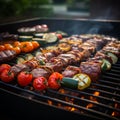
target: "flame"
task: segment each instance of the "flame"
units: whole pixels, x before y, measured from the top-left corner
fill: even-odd
[[[74,107],[68,106],[62,106],[62,104],[58,103],[58,107],[62,107],[67,110],[70,111],[75,111],[78,110]],[[64,98],[66,102],[68,102],[72,104],[74,103],[74,98],[64,97],[66,98]],[[68,93],[67,92],[67,91],[61,88],[60,90],[59,88],[59,92],[62,94]],[[73,94],[75,95],[75,93],[70,93]]]
[[[86,97],[82,96],[81,95],[81,99],[84,99]]]
[[[69,106],[65,106],[64,108],[69,111],[73,111],[71,112],[78,110],[74,107]]]
[[[71,111],[73,111],[77,110],[77,109],[73,107],[72,106]]]
[[[58,107],[61,107],[62,106],[61,103],[58,103]]]
[[[115,112],[112,112],[112,116],[114,117],[115,116]]]
[[[85,107],[88,109],[93,107],[93,105],[94,104],[90,103]]]
[[[95,101],[97,102],[97,98],[94,96],[99,96],[100,94],[100,92],[96,91],[93,93],[93,96],[90,96],[90,100]]]
[[[97,98],[94,96],[99,96],[100,94],[100,92],[96,91],[93,93],[93,96],[90,96],[90,100],[96,102],[94,103],[98,103]],[[86,106],[87,109],[95,107],[94,106],[94,104],[90,103]]]
[[[50,100],[48,100],[48,104],[51,105],[53,105],[53,102]]]
[[[59,92],[63,94],[65,94],[65,90],[64,89],[60,89]]]
[[[116,111],[113,111],[111,115],[114,117],[115,115],[116,117],[120,116],[120,113]],[[115,103],[114,107],[116,108],[120,108],[120,104]]]

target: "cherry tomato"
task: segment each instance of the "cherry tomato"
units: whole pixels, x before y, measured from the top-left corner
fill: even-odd
[[[21,43],[19,41],[15,41],[13,45],[15,47],[21,47]]]
[[[31,41],[32,45],[33,45],[34,49],[36,49],[41,45],[36,41]]]
[[[61,81],[63,77],[62,74],[58,73],[59,72],[55,72],[51,74],[48,80],[48,87],[53,89],[57,89],[60,88],[61,84]]]
[[[1,64],[0,67],[0,73],[1,75],[2,71],[6,69],[8,70],[12,67],[8,64]]]
[[[58,39],[62,39],[62,37],[63,39],[62,34],[57,34]]]
[[[0,79],[5,82],[7,83],[13,81],[15,77],[14,73],[10,71],[7,69],[5,69],[5,71],[4,69],[0,75]]]
[[[48,85],[47,80],[45,77],[38,77],[34,79],[33,82],[33,87],[36,89],[34,90],[38,90],[41,91],[46,89]]]
[[[12,50],[13,48],[14,47],[10,44],[6,44],[8,43],[4,44],[6,50]]]
[[[33,77],[31,73],[29,72],[23,71],[19,73],[17,77],[18,84],[23,87],[27,86],[28,85],[32,82]]]
[[[21,51],[20,47],[13,47],[12,51],[13,50],[17,53],[15,54],[20,54],[21,52]]]
[[[31,42],[29,42],[25,41],[27,42],[22,42],[21,44],[21,48],[22,52],[26,52],[24,53],[30,52],[34,50],[34,48]]]

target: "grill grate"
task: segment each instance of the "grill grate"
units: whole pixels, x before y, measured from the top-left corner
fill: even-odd
[[[48,91],[38,92],[31,90],[31,86],[28,86],[24,89],[16,84],[16,81],[15,83],[7,84],[1,81],[0,82],[0,93],[8,93],[7,96],[8,94],[7,100],[3,98],[3,102],[5,103],[7,110],[5,110],[5,114],[7,114],[6,111],[8,111],[9,99],[9,97],[13,98],[12,95],[18,96],[16,97],[19,102],[24,100],[21,98],[25,98],[28,100],[27,103],[30,102],[31,106],[28,108],[28,105],[26,111],[32,106],[33,107],[31,104],[36,105],[32,103],[38,103],[37,106],[40,106],[40,109],[43,106],[47,106],[44,113],[45,113],[44,117],[47,116],[46,112],[51,110],[47,110],[52,107],[52,111],[52,112],[60,110],[66,113],[65,111],[68,111],[69,115],[74,114],[76,115],[74,117],[78,115],[78,119],[80,119],[85,120],[86,116],[87,116],[93,120],[93,118],[100,120],[107,119],[119,120],[120,114],[120,62],[120,58],[116,65],[112,65],[112,69],[108,72],[102,74],[101,78],[99,79],[97,83],[92,83],[91,86],[83,91],[74,90],[67,88],[62,88],[58,91],[55,91],[50,89],[46,90]],[[103,21],[89,20],[91,21],[85,20],[77,20],[55,19],[45,19],[37,18],[37,19],[21,21],[13,23],[8,23],[4,25],[0,25],[0,30],[3,31],[9,30],[12,33],[16,33],[16,29],[17,29],[22,26],[33,26],[37,24],[42,24],[46,23],[50,28],[51,31],[62,30],[69,34],[67,35],[76,34],[95,33],[109,35],[115,37],[119,39],[120,37],[120,22],[114,21]],[[25,107],[26,103],[25,102],[22,111],[25,113],[25,117],[26,115]],[[16,100],[11,99],[10,104],[15,102],[17,104]],[[35,114],[34,113],[34,118],[37,114],[33,111],[39,111],[37,110],[32,110]],[[11,105],[11,109],[15,106],[16,105]],[[63,115],[59,115],[59,117],[67,115],[65,114]],[[12,62],[9,64],[14,65],[14,60],[12,64]],[[18,113],[19,118],[21,114]],[[9,110],[11,114],[12,110]],[[15,110],[18,111],[18,108]],[[3,95],[1,94],[1,96],[5,96]],[[42,105],[41,107],[40,104]],[[15,111],[14,109],[13,112]],[[17,118],[18,120],[18,115]],[[48,118],[50,117],[49,115]]]

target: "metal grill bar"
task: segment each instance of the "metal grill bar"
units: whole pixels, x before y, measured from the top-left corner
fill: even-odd
[[[108,84],[113,86],[117,86],[120,87],[120,83],[117,83],[109,81],[101,80],[101,79],[98,81],[102,83],[105,84],[103,83]]]
[[[113,73],[120,74],[120,71],[119,70],[111,69],[110,72]]]
[[[107,76],[103,74],[102,77],[103,78],[107,80],[111,80],[117,82],[115,81],[120,82],[120,79],[118,78],[113,77],[109,76]]]
[[[120,89],[119,88],[115,88],[110,86],[100,84],[94,83],[91,84],[97,86],[99,86],[97,87],[108,89],[120,92]]]
[[[110,72],[106,72],[105,74],[104,72],[104,75],[108,75],[109,77],[109,75],[116,78],[120,78],[120,75],[115,73]]]
[[[116,94],[117,93],[113,93],[103,90],[101,90],[97,88],[88,88],[88,90],[95,91],[97,91],[101,93],[102,94],[108,95],[109,96],[116,97],[116,99],[119,99],[120,95]]]
[[[114,110],[120,112],[120,109],[117,109],[111,106],[106,105],[101,103],[96,103],[96,102],[87,99],[79,98],[74,96],[74,97],[70,95],[67,94],[64,94],[66,97],[69,97],[69,98],[74,98],[75,100],[78,100],[79,102],[82,102],[84,101],[88,103],[91,103],[98,106],[99,107],[100,106],[100,107],[103,107],[109,109],[109,110]],[[109,115],[105,114],[102,112],[97,111],[95,113],[97,112],[97,114],[99,114],[100,115],[101,113],[104,114],[104,115],[102,116],[110,118],[111,117],[111,115],[109,116]],[[93,109],[89,109],[90,111],[89,112],[91,111],[92,113],[94,110]],[[52,91],[52,93],[54,93],[54,96],[56,93],[55,91]],[[64,95],[59,93],[59,96],[63,96]],[[86,110],[89,110],[86,108]],[[58,92],[57,95],[58,95]],[[80,105],[79,105],[80,106]],[[92,111],[91,111],[92,110]],[[105,116],[104,116],[105,115]],[[107,116],[106,115],[107,115]],[[116,118],[115,119],[116,119]]]
[[[95,98],[99,98],[99,100],[105,100],[109,102],[115,103],[115,102],[120,103],[120,101],[114,99],[110,99],[108,97],[104,97],[100,95],[100,96],[97,96],[93,94],[88,92],[87,90],[85,93],[84,91],[76,91],[76,90],[72,90],[72,92],[79,93],[80,95],[84,95],[86,97],[87,96],[88,99],[91,96],[95,97]],[[67,88],[64,88],[66,90],[70,91],[70,89]],[[116,97],[120,97],[120,95],[117,95],[117,94],[115,95]],[[94,91],[98,91],[94,89]],[[108,93],[105,91],[105,93]],[[111,93],[111,95],[114,95]],[[98,90],[99,91],[99,90]],[[101,92],[101,91],[100,92]],[[102,93],[101,93],[102,94]],[[98,100],[98,99],[97,100]]]

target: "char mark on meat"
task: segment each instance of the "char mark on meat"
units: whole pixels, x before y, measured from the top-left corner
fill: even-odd
[[[23,64],[17,64],[13,66],[12,66],[10,70],[11,71],[15,73],[15,75],[16,75],[22,71],[29,71],[29,67],[27,65]]]
[[[81,71],[79,67],[69,65],[67,68],[66,66],[66,68],[62,73],[63,76],[66,77],[72,77],[76,74],[81,73]]]
[[[100,75],[101,71],[101,63],[97,62],[99,63],[97,63],[93,61],[94,62],[90,62],[86,61],[88,62],[81,62],[80,66],[81,72],[86,74],[90,76],[91,80],[95,82],[96,81],[97,81]]]

